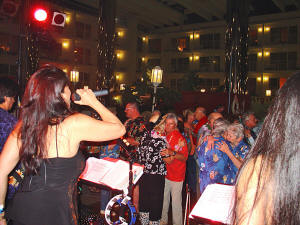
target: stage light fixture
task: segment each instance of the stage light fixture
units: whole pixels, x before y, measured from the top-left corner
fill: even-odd
[[[48,14],[46,10],[42,8],[37,8],[36,10],[35,8],[33,15],[35,20],[39,22],[45,22],[47,20]]]
[[[53,15],[52,22],[51,24],[55,26],[59,26],[64,27],[66,20],[66,16],[67,18],[66,14],[58,12],[54,12]]]
[[[0,14],[6,17],[14,17],[17,13],[21,3],[21,0],[3,0],[1,4],[0,5]]]

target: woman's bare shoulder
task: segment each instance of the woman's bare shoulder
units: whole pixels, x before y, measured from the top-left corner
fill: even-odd
[[[65,126],[69,126],[67,127],[74,125],[76,123],[84,122],[84,120],[89,119],[93,119],[89,116],[81,113],[77,113],[78,112],[71,114],[71,115],[64,119],[65,120],[61,123]]]

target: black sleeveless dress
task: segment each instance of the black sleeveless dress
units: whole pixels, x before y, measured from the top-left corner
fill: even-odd
[[[85,161],[81,153],[79,151],[73,158],[50,158],[42,164],[38,175],[32,176],[26,176],[21,187],[8,206],[7,214],[10,219],[25,225],[78,225],[77,198],[77,184],[78,178],[85,166]]]

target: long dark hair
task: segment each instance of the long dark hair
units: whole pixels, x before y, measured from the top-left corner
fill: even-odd
[[[269,109],[269,112],[265,120],[262,128],[254,146],[253,146],[240,170],[237,183],[239,186],[239,181],[242,175],[246,173],[247,164],[251,165],[250,161],[254,162],[252,170],[247,172],[254,174],[254,169],[258,168],[258,181],[255,198],[253,204],[251,213],[260,200],[265,196],[265,200],[272,202],[272,209],[264,208],[259,213],[264,216],[265,222],[270,221],[272,225],[296,225],[300,224],[300,215],[299,211],[300,201],[300,113],[300,73],[298,72],[287,80],[286,82],[278,92],[273,104]],[[237,216],[238,212],[236,207],[235,209],[234,224],[239,224],[245,219],[245,215]],[[267,185],[271,185],[272,193],[265,189]],[[249,182],[244,186],[249,187]],[[267,196],[272,196],[269,200]],[[268,214],[272,218],[267,218]],[[268,209],[271,214],[267,213]]]
[[[64,91],[65,86],[69,85],[69,81],[67,76],[62,70],[50,65],[45,65],[31,76],[27,84],[22,101],[20,118],[21,124],[21,128],[19,133],[22,143],[20,150],[20,159],[24,166],[27,174],[36,174],[38,171],[42,161],[47,157],[46,141],[46,137],[49,125],[53,125],[58,124],[71,113],[70,109],[60,94]]]

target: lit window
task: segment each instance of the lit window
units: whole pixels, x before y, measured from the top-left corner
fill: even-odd
[[[266,96],[271,96],[271,90],[266,90]]]
[[[63,41],[62,45],[64,49],[65,48],[68,48],[69,46],[69,42],[67,41]]]
[[[124,36],[124,32],[122,31],[120,31],[117,33],[119,37],[123,37]]]
[[[265,82],[269,81],[269,77],[265,76],[263,78],[264,83]]]
[[[68,15],[67,13],[66,19],[66,23],[69,24],[71,19],[71,15]]]

